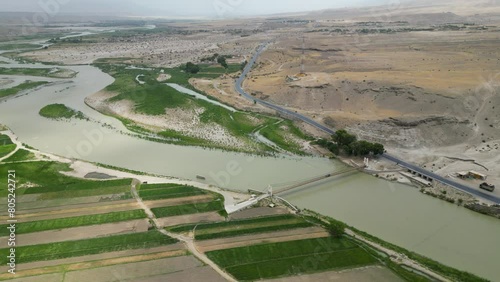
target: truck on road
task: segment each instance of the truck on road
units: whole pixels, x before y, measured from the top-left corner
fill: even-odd
[[[492,192],[495,190],[495,185],[493,185],[485,182],[481,184],[480,185],[480,189],[486,190]]]

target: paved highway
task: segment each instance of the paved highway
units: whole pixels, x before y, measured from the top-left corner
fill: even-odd
[[[237,79],[235,87],[236,91],[246,98],[257,103],[272,109],[280,113],[302,121],[315,127],[331,135],[335,133],[335,131],[307,117],[295,112],[254,97],[243,90],[242,86],[243,82],[257,60],[258,58],[270,42],[266,42],[258,47],[256,52],[244,69],[240,77]],[[388,154],[381,155],[388,160],[396,163],[401,166],[433,179],[437,181],[455,188],[462,191],[490,201],[497,204],[500,204],[500,198],[492,194],[475,189],[438,175],[412,164],[406,162]]]

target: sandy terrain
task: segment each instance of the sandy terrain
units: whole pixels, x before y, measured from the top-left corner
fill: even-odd
[[[224,217],[220,216],[217,212],[207,212],[209,213],[204,213],[192,214],[177,216],[161,218],[157,219],[161,227],[173,226],[185,224],[199,223],[210,222],[215,222],[224,221]]]
[[[440,17],[427,15],[429,22],[420,24],[402,23],[380,23],[376,25],[363,23],[327,21],[315,24],[317,28],[303,27],[301,34],[280,38],[262,54],[257,64],[244,84],[246,90],[259,98],[289,107],[333,128],[345,128],[363,139],[383,143],[390,152],[446,176],[460,171],[475,170],[489,175],[487,180],[498,187],[500,183],[500,161],[497,157],[500,143],[500,91],[500,61],[498,51],[500,24],[490,22],[485,33],[478,25],[457,25],[453,31],[447,25],[433,24]],[[305,76],[300,76],[302,33],[305,37]],[[361,30],[390,29],[400,32],[377,32],[364,34]],[[477,187],[479,182],[470,181],[469,185]],[[407,32],[403,29],[415,29],[420,31]],[[448,157],[459,159],[441,161]],[[424,30],[431,27],[434,31]]]
[[[48,49],[25,53],[23,56],[28,58],[40,60],[46,62],[55,62],[65,64],[89,64],[98,59],[105,58],[127,58],[129,63],[150,64],[161,67],[172,67],[190,61],[196,61],[200,58],[208,56],[219,51],[218,44],[222,44],[238,38],[235,36],[220,34],[203,35],[205,36],[176,36],[154,35],[138,36],[131,38],[101,38],[98,43],[64,44],[52,47]]]
[[[302,228],[284,231],[271,232],[252,235],[246,235],[235,237],[226,238],[209,240],[197,241],[198,249],[203,252],[207,252],[216,250],[233,248],[264,243],[282,242],[289,241],[307,239],[328,237],[330,235],[323,228],[317,227],[310,227],[308,228]]]
[[[274,282],[300,282],[323,281],[333,281],[356,282],[395,282],[404,281],[388,269],[380,266],[371,266],[362,268],[345,270],[346,271],[333,271],[311,274],[305,274],[298,276],[283,278],[268,280],[265,281]]]
[[[148,229],[149,223],[147,219],[138,220],[114,223],[89,226],[85,226],[65,229],[47,231],[17,235],[17,244],[21,246],[43,244],[47,243],[85,239],[101,237],[111,235],[141,232],[146,232]],[[0,244],[7,245],[7,237],[0,237]]]

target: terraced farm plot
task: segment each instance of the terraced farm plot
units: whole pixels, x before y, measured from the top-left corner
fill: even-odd
[[[265,217],[253,219],[207,224],[198,224],[196,228],[195,239],[200,240],[204,240],[229,237],[259,233],[279,231],[292,229],[310,227],[314,225],[299,217],[291,215],[281,215],[279,216]],[[170,228],[169,231],[179,233],[193,230],[196,225],[192,224],[193,225],[187,225]]]
[[[190,214],[202,213],[220,211],[224,211],[223,200],[219,199],[211,202],[203,203],[196,203],[173,206],[156,208],[151,209],[157,218],[176,216]]]
[[[69,241],[29,246],[18,246],[16,249],[16,255],[17,261],[25,263],[37,261],[53,260],[87,255],[118,251],[145,248],[151,248],[164,245],[175,244],[177,240],[164,235],[157,231],[148,231],[150,232],[128,234],[97,238],[73,241]],[[0,250],[0,264],[6,264],[8,260],[7,256],[9,249],[5,248]]]
[[[68,198],[102,195],[116,194],[120,194],[127,198],[131,198],[130,189],[131,179],[124,179],[104,181],[94,181],[75,178],[61,174],[60,171],[70,171],[69,165],[60,163],[41,161],[39,162],[11,163],[7,165],[0,165],[0,173],[6,175],[8,170],[15,170],[23,173],[17,175],[17,183],[19,188],[16,190],[17,196],[38,194],[40,200]],[[0,190],[0,197],[5,196],[7,192],[6,190]],[[31,188],[22,187],[29,184]]]
[[[21,234],[68,228],[82,226],[86,226],[125,221],[146,218],[147,216],[143,210],[132,210],[130,211],[112,212],[112,213],[89,215],[81,216],[38,221],[19,223],[16,226],[16,233]],[[0,236],[8,236],[9,232],[7,229],[8,224],[0,225]]]
[[[264,279],[289,276],[305,273],[311,273],[332,270],[345,269],[358,267],[375,264],[377,260],[360,247],[346,239],[329,238],[310,239],[278,243],[265,244],[208,252],[207,256],[235,277],[238,281],[243,281]]]
[[[20,149],[17,151],[11,156],[3,161],[4,162],[17,162],[31,160],[35,158],[35,154],[23,149]]]
[[[147,201],[165,199],[174,198],[178,198],[208,194],[202,190],[195,187],[185,185],[169,184],[142,184],[138,195],[144,200]]]

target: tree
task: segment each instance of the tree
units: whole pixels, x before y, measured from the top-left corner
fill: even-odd
[[[379,143],[376,143],[372,144],[372,153],[375,155],[381,155],[385,153],[385,150],[384,145],[383,145]]]
[[[337,143],[340,146],[349,146],[349,145],[357,140],[356,136],[348,133],[346,130],[339,130],[335,132],[335,133],[332,137],[333,141]]]
[[[188,62],[185,67],[185,71],[188,73],[196,74],[197,73],[200,71],[200,67],[197,65],[191,62]]]
[[[340,223],[335,222],[331,222],[326,228],[329,234],[333,237],[337,238],[341,238],[345,232],[345,225]]]
[[[217,58],[217,62],[222,66],[227,69],[228,67],[228,65],[225,57],[220,56]]]

